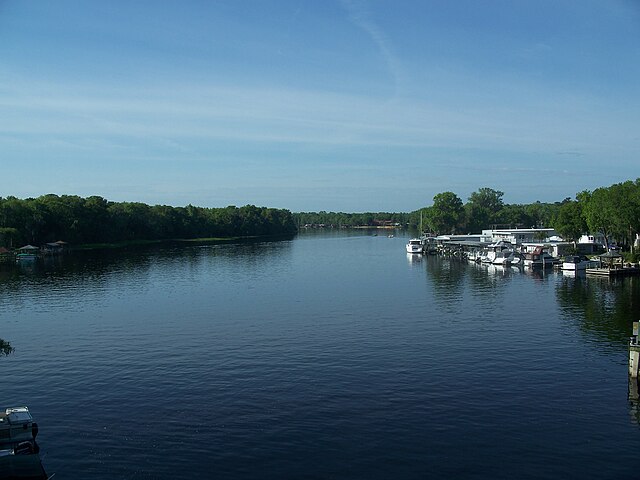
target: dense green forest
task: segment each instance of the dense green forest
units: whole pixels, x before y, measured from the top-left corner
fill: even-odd
[[[587,232],[604,234],[607,239],[614,239],[622,245],[633,249],[633,243],[636,234],[640,232],[640,178],[589,191],[577,192],[575,200],[568,198],[555,203],[505,204],[502,199],[503,192],[484,187],[471,194],[466,204],[453,192],[439,193],[433,197],[433,204],[412,213],[411,224],[417,225],[422,221],[423,230],[442,234],[465,233],[479,233],[482,229],[495,228],[508,228],[553,227],[565,240],[574,241]]]
[[[485,187],[471,194],[465,204],[455,193],[449,191],[436,194],[431,205],[409,213],[388,213],[301,212],[293,214],[288,210],[259,207],[248,205],[243,207],[207,208],[191,206],[176,207],[129,202],[112,202],[98,196],[86,197],[48,194],[37,198],[20,199],[13,197],[0,198],[0,246],[17,246],[29,243],[37,245],[58,240],[76,244],[123,242],[127,241],[294,234],[297,226],[318,225],[345,227],[394,225],[414,227],[437,234],[476,233],[488,228],[511,228],[552,227],[567,240],[573,241],[586,232],[600,233],[632,249],[636,234],[640,232],[640,179],[576,193],[575,199],[568,198],[554,203],[504,204],[503,192]]]
[[[299,226],[311,225],[315,226],[322,225],[329,227],[339,228],[344,227],[359,227],[368,226],[372,227],[390,224],[399,224],[404,227],[408,224],[412,215],[408,213],[389,213],[385,212],[373,213],[357,213],[329,212],[321,211],[319,212],[302,212],[293,214],[296,222]]]
[[[249,205],[241,207],[229,206],[225,208],[206,208],[189,205],[185,207],[174,207],[163,205],[150,206],[144,203],[112,202],[98,196],[86,197],[48,194],[35,198],[19,199],[15,197],[0,198],[0,246],[15,247],[28,243],[36,245],[61,240],[74,244],[109,243],[144,240],[183,239],[213,237],[259,236],[293,234],[297,229],[291,212],[287,210],[259,207]]]

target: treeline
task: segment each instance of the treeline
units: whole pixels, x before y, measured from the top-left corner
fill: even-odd
[[[625,249],[629,249],[633,252],[636,235],[640,232],[640,177],[634,181],[628,181],[590,191],[586,190],[576,194],[576,201],[566,202],[561,206],[554,220],[554,228],[566,239],[574,240],[580,236],[580,231],[598,232],[603,234],[608,247],[608,241],[613,238]]]
[[[0,246],[19,246],[27,243],[37,245],[60,240],[75,244],[108,243],[142,240],[186,239],[195,238],[280,235],[296,233],[296,228],[291,211],[249,205],[241,207],[229,206],[225,208],[206,208],[189,205],[185,207],[175,207],[163,205],[151,205],[135,202],[111,202],[99,196],[85,197],[49,194],[35,198],[20,199],[13,197],[0,198]]]
[[[302,212],[293,214],[295,220],[298,226],[311,225],[321,225],[332,226],[336,228],[368,226],[373,227],[389,223],[393,224],[398,223],[405,227],[410,220],[412,215],[409,213],[395,213],[381,212],[375,213],[371,212],[365,213],[357,213],[329,212],[321,211],[319,212]]]
[[[537,202],[530,204],[505,204],[503,200],[504,192],[485,187],[471,194],[465,204],[454,192],[445,192],[436,194],[433,198],[433,206],[425,207],[413,213],[411,223],[418,227],[422,224],[422,230],[437,234],[451,234],[480,233],[483,229],[498,228],[528,228],[549,226],[557,210],[562,202],[550,203]]]
[[[593,191],[586,190],[577,194],[575,200],[568,198],[556,203],[508,204],[503,203],[503,192],[485,187],[471,194],[465,204],[454,192],[443,192],[434,196],[432,206],[423,208],[412,213],[411,224],[419,226],[421,221],[423,230],[439,234],[478,233],[483,229],[496,228],[514,228],[553,227],[565,240],[575,241],[585,233],[602,233],[607,240],[614,239],[624,246],[632,248],[636,233],[640,233],[640,179],[599,188]]]

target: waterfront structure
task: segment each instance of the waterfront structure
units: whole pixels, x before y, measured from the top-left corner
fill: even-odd
[[[604,242],[604,237],[600,234],[581,236],[577,243],[564,241],[553,228],[516,228],[514,229],[485,229],[479,234],[449,235],[441,235],[432,238],[437,245],[437,249],[440,253],[459,255],[470,257],[474,261],[480,261],[481,256],[485,262],[490,262],[486,255],[479,254],[484,250],[491,249],[492,245],[496,245],[502,242],[513,245],[515,253],[532,254],[539,249],[546,251],[546,256],[553,257],[554,261],[566,256],[577,254],[584,255],[598,254],[604,252],[604,247],[600,242]]]
[[[523,253],[531,253],[540,248],[546,250],[549,255],[555,258],[566,256],[573,252],[573,244],[569,242],[529,242],[521,244],[521,246]]]
[[[29,261],[37,259],[37,255],[39,248],[31,245],[27,245],[18,249],[19,253],[15,256],[18,261],[23,260]]]
[[[574,271],[585,270],[588,268],[596,266],[597,262],[583,255],[571,255],[565,257],[562,261],[560,265],[560,269],[564,271]]]
[[[556,237],[557,239],[557,232],[552,228],[535,228],[521,229],[518,228],[514,229],[506,229],[484,230],[482,232],[482,237],[489,238],[491,242],[506,241],[514,245],[519,244],[530,243],[544,241],[550,241],[551,238]]]

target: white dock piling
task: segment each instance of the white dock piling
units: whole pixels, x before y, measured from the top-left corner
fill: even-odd
[[[633,334],[630,338],[629,343],[629,375],[633,378],[638,378],[640,367],[640,344],[638,343],[639,327],[639,322],[633,322]]]

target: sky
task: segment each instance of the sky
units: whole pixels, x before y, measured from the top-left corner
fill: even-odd
[[[504,192],[504,203],[555,202],[589,189],[640,178],[640,0],[183,0],[179,1],[115,0],[0,0],[0,196],[35,197],[49,193],[86,196],[99,195],[109,200],[211,207],[253,205],[301,211],[408,212],[431,204],[435,194],[451,190],[466,202],[470,194],[485,186]]]

